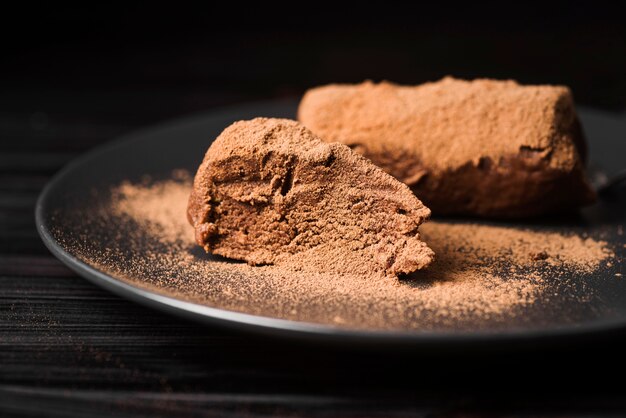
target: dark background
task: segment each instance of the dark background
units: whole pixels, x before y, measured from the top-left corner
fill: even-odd
[[[500,2],[439,6],[427,3],[408,5],[385,3],[370,7],[356,3],[341,9],[337,3],[302,2],[300,12],[262,2],[252,6],[238,4],[193,8],[168,2],[160,5],[149,4],[116,6],[23,6],[13,14],[4,12],[2,30],[3,57],[0,72],[1,112],[45,112],[52,122],[81,114],[87,121],[132,124],[146,123],[230,103],[286,96],[298,96],[308,87],[331,82],[358,82],[368,79],[414,84],[437,79],[449,74],[464,78],[487,77],[516,79],[520,82],[566,84],[572,88],[578,103],[613,110],[626,108],[626,24],[618,2],[604,4],[552,2],[515,4]]]
[[[248,416],[459,416],[608,413],[616,415],[626,410],[623,388],[625,336],[621,333],[548,344],[533,342],[517,347],[475,347],[449,352],[436,347],[406,351],[322,347],[236,334],[188,323],[135,305],[105,292],[77,277],[49,255],[37,235],[33,219],[34,202],[42,187],[60,167],[85,151],[120,134],[170,118],[247,101],[299,96],[308,87],[331,82],[357,82],[368,79],[416,84],[445,76],[513,78],[525,83],[559,83],[571,86],[578,103],[616,113],[626,110],[626,25],[619,7],[611,4],[554,3],[418,4],[411,6],[382,3],[375,6],[313,3],[298,3],[300,12],[264,3],[253,6],[235,4],[194,8],[172,2],[165,5],[22,5],[4,9],[0,21],[0,348],[0,416],[103,416],[107,415]]]

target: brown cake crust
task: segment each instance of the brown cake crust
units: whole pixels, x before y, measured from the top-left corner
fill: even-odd
[[[467,214],[495,217],[525,217],[574,208],[593,202],[595,196],[584,175],[585,142],[575,112],[571,92],[564,86],[522,86],[513,81],[479,80],[465,81],[447,77],[439,81],[416,86],[401,86],[386,82],[378,83],[366,82],[356,85],[329,85],[309,90],[301,101],[298,114],[299,120],[326,141],[345,143],[406,184],[437,214]]]
[[[431,213],[407,187],[344,145],[324,143],[298,122],[284,119],[258,119],[236,122],[222,132],[209,149],[196,175],[188,209],[188,219],[195,229],[196,241],[209,252],[231,258],[245,260],[251,264],[283,264],[300,265],[305,270],[309,264],[317,271],[350,272],[379,272],[386,275],[409,273],[427,266],[433,259],[433,252],[420,239],[418,227]]]

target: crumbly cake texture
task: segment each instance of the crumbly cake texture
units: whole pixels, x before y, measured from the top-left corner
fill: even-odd
[[[253,265],[274,264],[322,272],[345,272],[394,276],[419,270],[433,262],[434,254],[420,239],[418,228],[430,215],[430,210],[419,201],[409,188],[344,145],[325,143],[298,122],[285,119],[258,118],[248,121],[236,122],[222,132],[210,147],[196,175],[188,206],[188,220],[194,226],[196,241],[209,252],[230,258],[244,260]]]
[[[326,141],[344,143],[406,184],[437,214],[465,214],[500,217],[525,217],[579,207],[593,201],[595,196],[584,175],[585,143],[575,111],[571,91],[565,86],[523,86],[513,81],[482,79],[467,81],[447,77],[439,81],[415,86],[400,86],[388,82],[376,83],[368,81],[355,85],[329,85],[312,89],[305,94],[299,106],[298,117],[302,123]]]

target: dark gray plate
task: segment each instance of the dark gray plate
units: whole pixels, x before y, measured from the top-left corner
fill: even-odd
[[[212,139],[233,121],[261,116],[294,117],[296,104],[292,102],[270,102],[230,108],[223,111],[192,117],[132,134],[91,152],[72,163],[55,176],[42,193],[36,207],[37,228],[44,242],[53,254],[77,273],[96,284],[121,296],[157,309],[209,324],[215,324],[257,332],[327,341],[379,342],[453,345],[459,343],[551,339],[626,328],[626,279],[620,279],[625,239],[619,232],[626,216],[625,198],[617,194],[603,200],[578,216],[538,220],[525,226],[535,229],[573,231],[600,237],[609,242],[616,252],[615,262],[586,277],[572,278],[581,282],[569,287],[576,297],[557,298],[555,303],[531,314],[528,321],[476,329],[469,327],[415,330],[391,330],[349,328],[249,314],[190,302],[137,286],[95,267],[67,245],[68,241],[92,240],[98,246],[98,231],[89,228],[84,217],[71,215],[76,206],[91,199],[93,189],[103,189],[127,179],[137,180],[147,175],[157,178],[167,177],[173,169],[186,168],[194,172]],[[623,120],[596,111],[581,111],[581,117],[589,140],[592,165],[609,173],[619,170],[626,148],[626,143],[621,140],[626,132]],[[571,304],[586,294],[592,295],[582,304]],[[84,237],[80,231],[87,231]]]

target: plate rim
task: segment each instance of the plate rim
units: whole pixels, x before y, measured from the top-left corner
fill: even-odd
[[[46,206],[52,193],[75,169],[84,165],[101,154],[143,139],[152,133],[218,118],[227,116],[233,112],[239,112],[260,107],[293,104],[295,100],[270,100],[227,106],[171,120],[127,133],[85,152],[68,163],[48,181],[37,198],[35,209],[36,229],[46,248],[67,267],[90,282],[123,298],[147,307],[205,324],[268,335],[310,340],[333,342],[354,341],[362,344],[379,343],[391,344],[446,345],[455,343],[478,344],[501,342],[509,342],[562,340],[567,337],[578,337],[586,335],[626,330],[626,318],[620,318],[590,321],[583,324],[569,324],[533,329],[512,329],[492,331],[401,331],[371,330],[338,327],[327,325],[251,314],[204,305],[179,299],[123,281],[88,264],[64,249],[51,234],[46,221]]]

